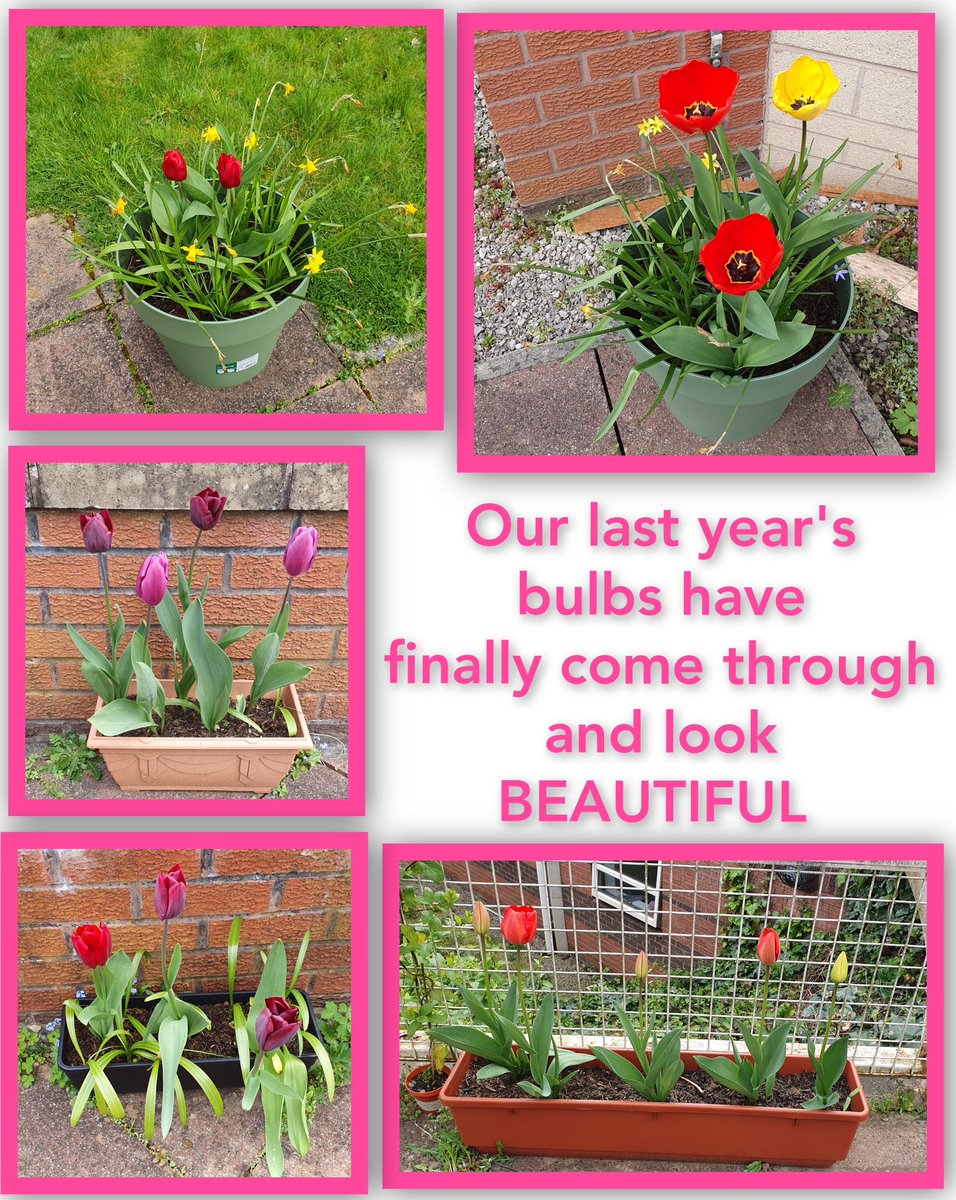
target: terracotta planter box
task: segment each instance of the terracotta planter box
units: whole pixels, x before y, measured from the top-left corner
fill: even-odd
[[[646,1102],[642,1101],[502,1099],[458,1096],[458,1090],[474,1058],[466,1053],[460,1057],[441,1093],[441,1102],[451,1110],[461,1138],[470,1147],[493,1154],[500,1146],[508,1155],[635,1159],[747,1163],[757,1160],[776,1164],[828,1167],[846,1157],[857,1129],[870,1113],[862,1092],[853,1097],[849,1111],[831,1110],[823,1111],[731,1105]],[[812,1071],[807,1057],[788,1056],[780,1075],[801,1074]],[[850,1062],[844,1074],[851,1091],[859,1086],[859,1076]],[[681,1054],[688,1071],[695,1068],[693,1053]],[[606,1070],[598,1062],[581,1069]],[[632,1051],[624,1055],[635,1062]],[[728,1056],[708,1053],[709,1058]]]
[[[150,1063],[115,1061],[106,1067],[106,1075],[118,1093],[141,1093],[147,1091]],[[192,1057],[193,1061],[208,1074],[217,1088],[244,1087],[238,1054],[227,1057]],[[64,1009],[61,1013],[62,1021],[57,1051],[57,1066],[66,1074],[74,1088],[79,1088],[88,1072],[87,1066],[68,1064],[64,1058],[66,1047],[70,1044],[66,1026]],[[228,992],[214,993],[181,993],[180,999],[201,1008],[229,1002]],[[318,1030],[310,997],[303,992],[309,1012],[309,1030],[318,1037]],[[304,1043],[300,1059],[310,1068],[317,1060],[315,1053]],[[185,1090],[191,1090],[199,1086],[196,1080],[184,1070],[178,1076]],[[234,991],[233,998],[245,1008],[254,995],[253,991]]]
[[[265,795],[271,792],[285,776],[299,752],[312,749],[313,743],[294,684],[283,691],[283,703],[294,715],[298,731],[295,737],[249,737],[194,738],[143,736],[104,736],[91,728],[87,745],[101,754],[116,784],[124,791],[186,791],[248,792]],[[249,694],[251,681],[237,681],[234,685],[235,694]],[[175,696],[173,681],[162,681],[167,696]],[[95,712],[103,706],[102,699],[98,699]]]

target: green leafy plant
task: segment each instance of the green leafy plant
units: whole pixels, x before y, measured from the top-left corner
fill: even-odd
[[[918,401],[914,399],[907,399],[890,414],[890,423],[897,432],[907,437],[918,438],[919,432],[919,422]]]
[[[257,98],[244,130],[230,130],[222,120],[211,123],[188,150],[167,149],[161,164],[149,165],[140,157],[131,165],[113,164],[119,196],[102,197],[120,224],[117,238],[98,251],[81,247],[86,260],[100,269],[97,279],[74,293],[74,299],[108,280],[124,283],[144,301],[159,300],[196,322],[242,318],[274,307],[303,282],[318,275],[341,274],[351,283],[344,266],[328,264],[327,257],[346,247],[351,252],[363,246],[352,241],[356,228],[391,211],[407,216],[416,213],[414,204],[392,204],[363,214],[350,224],[321,222],[313,215],[328,190],[313,187],[314,178],[331,169],[348,173],[348,164],[339,153],[321,158],[311,146],[287,146],[279,133],[266,132],[274,95],[290,98],[295,86],[279,81],[271,86],[264,103]],[[333,105],[363,106],[353,95],[342,95]],[[213,337],[204,329],[225,370],[225,361]],[[406,238],[405,231],[378,235],[385,238]]]
[[[815,1073],[815,1093],[812,1099],[804,1103],[803,1107],[812,1110],[823,1110],[841,1104],[845,1110],[849,1108],[852,1098],[860,1089],[854,1089],[843,1102],[836,1088],[845,1071],[848,1057],[849,1041],[845,1036],[829,1042],[838,999],[838,988],[848,979],[848,962],[846,953],[841,951],[833,965],[830,976],[832,986],[830,1007],[821,1045],[818,1052],[815,1048],[813,1033],[808,1027],[807,1034],[808,1054]]]
[[[352,1020],[350,1004],[327,1001],[317,1016],[318,1028],[329,1055],[332,1066],[333,1074],[338,1086],[348,1086],[351,1079],[351,1050]]]
[[[18,1031],[18,1079],[20,1086],[26,1089],[32,1087],[37,1081],[37,1069],[42,1066],[48,1066],[50,1082],[56,1086],[63,1088],[69,1088],[68,1078],[58,1066],[56,1060],[59,1038],[60,1019],[48,1023],[42,1030],[36,1030],[26,1026],[21,1026]]]
[[[740,1033],[749,1053],[749,1058],[742,1057],[736,1045],[732,1045],[733,1058],[695,1056],[696,1065],[716,1081],[741,1095],[750,1103],[755,1103],[763,1092],[768,1099],[772,1096],[778,1073],[785,1060],[789,1023],[781,1022],[770,1028],[767,1021],[770,975],[780,956],[780,939],[775,930],[765,929],[758,940],[757,957],[764,969],[764,982],[760,1023],[757,1032],[749,1032],[741,1026]]]
[[[444,971],[448,928],[458,896],[455,891],[446,887],[443,866],[436,861],[416,860],[401,864],[399,884],[400,896],[400,971],[402,980],[401,1023],[407,1037],[411,1038],[421,1031],[429,1037],[429,1056],[432,1072],[441,1075],[447,1055],[447,1046],[436,1039],[434,1028],[447,1016],[438,974]]]
[[[246,1012],[234,998],[236,968],[241,934],[241,917],[232,921],[227,946],[228,985],[237,1047],[245,1087],[241,1107],[248,1111],[261,1096],[266,1135],[266,1159],[270,1175],[278,1178],[285,1172],[281,1138],[284,1119],[290,1142],[301,1157],[307,1156],[311,1143],[307,1113],[308,1093],[308,1068],[299,1056],[306,1044],[316,1056],[330,1101],[334,1096],[335,1080],[333,1063],[317,1031],[309,1030],[309,1007],[297,985],[311,939],[309,931],[303,936],[290,977],[285,944],[278,939],[264,958],[259,984]]]
[[[574,292],[605,288],[611,295],[566,361],[570,361],[610,334],[633,335],[653,354],[629,372],[615,404],[594,439],[598,441],[612,429],[643,372],[660,364],[666,370],[650,412],[689,375],[706,375],[721,384],[746,386],[758,371],[792,359],[810,344],[817,330],[806,315],[807,299],[848,275],[847,258],[866,247],[841,245],[842,238],[866,222],[868,216],[851,208],[854,197],[881,168],[876,164],[812,213],[805,206],[823,190],[827,171],[842,155],[846,142],[814,164],[806,126],[822,109],[784,110],[802,123],[801,147],[778,178],[746,147],[733,151],[722,123],[732,107],[738,76],[730,69],[695,60],[660,76],[661,117],[646,119],[639,127],[641,149],[606,178],[611,195],[571,214],[573,219],[608,206],[618,206],[626,224],[625,240],[611,247],[614,261],[593,278],[562,268],[550,268],[575,278]],[[644,218],[635,199],[615,188],[614,178],[625,176],[628,166],[662,197],[660,211]],[[682,177],[655,149],[655,139],[666,131],[673,136],[694,187],[689,192]],[[707,153],[700,159],[669,128],[707,137]],[[756,180],[755,193],[742,186],[743,169]],[[801,58],[784,76],[800,70]]]
[[[28,756],[25,765],[25,777],[28,782],[36,782],[45,786],[48,795],[54,798],[64,798],[65,792],[60,785],[66,781],[79,784],[85,776],[99,780],[102,775],[102,760],[98,752],[89,749],[84,738],[72,731],[62,734],[49,734],[47,753],[33,753]]]
[[[619,1053],[597,1045],[590,1046],[591,1053],[610,1070],[627,1083],[647,1101],[665,1102],[684,1071],[680,1050],[680,1032],[672,1029],[657,1041],[646,1013],[646,995],[651,966],[643,949],[637,957],[635,975],[640,986],[639,1017],[637,1027],[632,1023],[623,1005],[615,1003],[614,1007],[637,1060],[636,1065]]]
[[[273,790],[271,795],[282,799],[288,795],[288,786],[290,782],[294,782],[314,768],[323,764],[323,758],[321,752],[313,748],[306,750],[300,751],[296,756],[286,775]]]

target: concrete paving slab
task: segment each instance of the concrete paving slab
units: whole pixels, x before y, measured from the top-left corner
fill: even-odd
[[[78,321],[63,325],[27,340],[27,411],[33,413],[140,413],[143,407],[124,355],[104,312],[94,312]]]
[[[362,384],[372,397],[377,411],[384,413],[422,413],[426,411],[426,373],[427,351],[425,345],[398,354],[389,361],[369,368],[362,374]]]
[[[775,456],[871,456],[874,451],[851,410],[831,408],[827,400],[836,385],[833,377],[826,370],[799,392],[779,421],[765,435],[742,442],[722,444],[714,455]],[[630,455],[698,455],[712,443],[685,430],[662,404],[642,423],[641,418],[649,409],[657,394],[657,385],[647,376],[642,375],[617,423],[626,453]],[[598,351],[610,396],[617,396],[634,361],[627,347],[618,344],[601,347]]]
[[[320,387],[339,373],[341,365],[332,351],[316,336],[313,326],[300,309],[285,327],[268,366],[254,379],[234,389],[210,389],[193,383],[179,373],[169,359],[157,335],[141,321],[128,303],[120,303],[114,310],[126,345],[142,379],[149,388],[157,411],[165,413],[254,412],[273,406],[287,404],[314,387]]]
[[[608,414],[608,407],[595,352],[589,351],[570,364],[555,362],[531,367],[494,378],[477,380],[475,387],[475,447],[477,455],[585,455],[610,456],[620,452],[613,432],[595,446],[592,437]]]
[[[319,1103],[310,1128],[311,1144],[307,1157],[301,1158],[285,1139],[285,1176],[293,1178],[348,1178],[351,1174],[351,1131],[352,1115],[349,1088],[337,1089],[332,1103]],[[263,1158],[252,1172],[251,1178],[269,1178],[268,1168]]]
[[[351,414],[373,413],[377,410],[357,382],[352,377],[332,382],[274,410],[280,415],[284,413],[292,414],[303,413]]]
[[[30,1089],[18,1088],[18,1171],[21,1176],[34,1178],[69,1177],[103,1177],[154,1178],[171,1177],[173,1172],[161,1169],[146,1144],[134,1138],[111,1118],[101,1116],[94,1107],[87,1110],[75,1128],[70,1127],[69,1119],[73,1098],[69,1092],[49,1082],[49,1068],[44,1067]]]
[[[347,753],[329,739],[324,739],[329,746],[328,752],[330,765],[321,764],[300,775],[297,779],[287,781],[287,799],[348,799]],[[58,787],[67,799],[94,800],[126,799],[134,807],[137,800],[169,798],[173,793],[125,792],[118,787],[105,769],[99,781],[86,776],[77,784],[65,779],[58,782]],[[234,799],[239,804],[254,797],[251,792],[238,797],[227,793],[201,792],[177,792],[177,798],[193,800]],[[48,733],[31,732],[26,739],[26,754],[45,755],[48,749]],[[31,781],[26,784],[26,799],[49,799],[49,788],[42,782]],[[321,753],[326,757],[321,733],[313,733],[313,739]]]
[[[71,294],[90,282],[90,277],[79,263],[72,260],[71,232],[68,226],[48,213],[26,219],[27,269],[27,331],[32,332],[78,312],[88,311],[103,303],[95,291],[77,299],[71,299]]]

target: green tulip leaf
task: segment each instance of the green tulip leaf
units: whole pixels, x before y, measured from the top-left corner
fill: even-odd
[[[202,603],[197,600],[187,609],[183,622],[183,632],[188,653],[196,673],[196,693],[204,726],[211,732],[219,725],[229,708],[233,681],[233,668],[230,659],[209,636],[205,629]]]
[[[89,722],[101,735],[109,737],[119,736],[138,728],[155,728],[155,724],[149,711],[139,704],[131,700],[117,699],[106,705],[89,718]]]
[[[171,1128],[179,1065],[189,1033],[187,1020],[184,1016],[174,1020],[164,1020],[159,1028],[158,1037],[162,1067],[162,1088],[161,1135],[165,1139]]]
[[[261,683],[261,694],[266,695],[272,692],[281,692],[287,686],[298,682],[311,675],[311,669],[295,662],[289,661],[275,663],[267,672]]]

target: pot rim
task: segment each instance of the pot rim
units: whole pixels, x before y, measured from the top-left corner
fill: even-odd
[[[283,698],[288,700],[287,707],[291,706],[299,732],[295,737],[186,737],[103,735],[91,726],[86,745],[93,750],[114,749],[169,751],[175,749],[194,751],[204,747],[211,753],[243,749],[276,750],[314,748],[295,685],[291,684],[284,689]],[[234,687],[248,692],[252,684],[251,680],[236,680]],[[174,686],[171,680],[160,680],[167,694]],[[105,705],[102,698],[98,696],[93,715]]]
[[[430,1063],[423,1063],[410,1070],[403,1080],[403,1086],[413,1098],[430,1099],[438,1098],[443,1090],[444,1084],[440,1087],[426,1092],[420,1092],[413,1089],[409,1086],[409,1081],[421,1074],[427,1069],[432,1069]],[[446,1064],[442,1068],[446,1083],[453,1069]]]
[[[811,356],[792,366],[765,374],[752,376],[751,383],[757,383],[785,379],[790,373],[804,370],[812,365],[822,355],[827,353],[849,323],[855,292],[854,278],[852,269],[851,256],[847,256],[845,264],[848,273],[846,279],[848,294],[846,308],[839,325],[830,338]],[[637,343],[652,356],[658,353],[629,327],[625,331],[625,337]],[[713,370],[689,373],[687,377],[697,380],[713,380]],[[646,215],[650,218],[667,209],[668,205],[663,205]],[[668,364],[677,360],[665,359]],[[835,245],[837,239],[832,239]],[[718,384],[722,389],[724,385]]]
[[[274,308],[266,307],[256,312],[237,317],[204,319],[197,314],[195,318],[178,316],[158,308],[146,299],[139,297],[126,281],[123,281],[123,290],[131,304],[144,306],[166,319],[194,326],[197,321],[204,327],[220,328],[226,326],[235,326],[270,313],[276,313],[289,303],[302,303],[305,296],[300,296],[297,290],[277,303]],[[315,230],[307,224],[313,250],[317,243]],[[308,276],[303,275],[296,289],[305,284],[308,291]],[[119,265],[120,251],[115,251],[115,257]]]
[[[732,1117],[751,1116],[757,1119],[782,1119],[812,1122],[823,1120],[848,1124],[860,1124],[869,1117],[870,1111],[854,1062],[848,1060],[844,1075],[852,1090],[858,1088],[849,1110],[813,1110],[733,1104],[646,1101],[642,1100],[538,1099],[532,1097],[508,1098],[471,1096],[461,1097],[455,1091],[476,1056],[466,1051],[457,1061],[451,1075],[441,1090],[440,1098],[445,1107],[512,1109],[519,1108],[537,1113],[551,1111],[558,1105],[560,1110],[607,1111],[610,1105],[617,1111],[625,1111],[653,1116],[672,1114],[695,1114]],[[695,1057],[733,1059],[730,1053],[711,1052],[701,1053],[682,1051],[681,1056],[685,1063],[693,1066]],[[805,1055],[788,1055],[784,1064],[803,1063],[809,1070],[788,1072],[792,1074],[812,1073],[809,1057]],[[582,1069],[607,1070],[598,1060],[594,1059],[595,1067],[585,1065]],[[633,1051],[623,1051],[628,1057],[634,1058]]]

